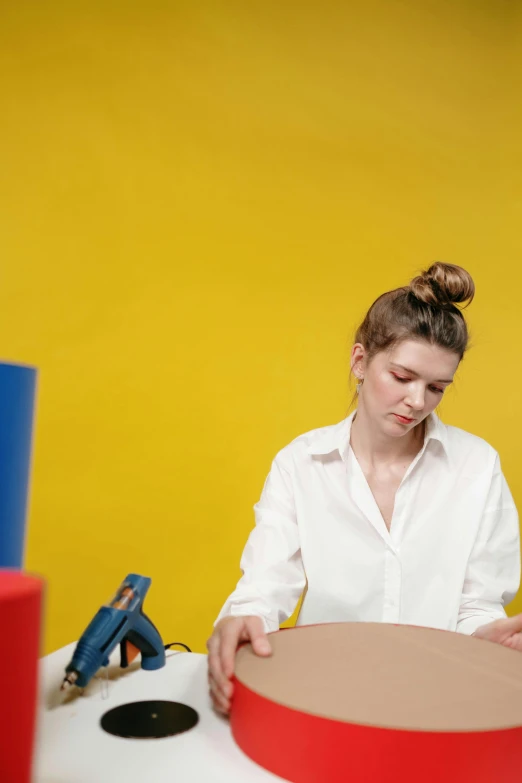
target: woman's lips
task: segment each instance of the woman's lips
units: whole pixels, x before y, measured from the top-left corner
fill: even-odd
[[[401,424],[409,424],[413,423],[414,419],[398,415],[399,414],[393,414]]]

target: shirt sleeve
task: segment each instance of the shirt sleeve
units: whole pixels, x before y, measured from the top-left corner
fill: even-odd
[[[520,563],[520,536],[517,510],[507,483],[501,470],[499,457],[497,453],[485,508],[476,539],[467,566],[457,624],[457,631],[471,635],[482,625],[507,616],[503,607],[512,600],[519,589],[521,568]]]
[[[266,633],[277,630],[280,624],[291,615],[305,586],[306,580],[301,555],[300,540],[290,476],[279,454],[273,462],[258,503],[254,505],[255,525],[249,536],[240,561],[242,576],[233,592],[226,601],[215,623],[226,616],[256,615],[262,617]]]

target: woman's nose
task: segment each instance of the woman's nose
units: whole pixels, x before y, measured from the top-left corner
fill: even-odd
[[[416,390],[407,395],[406,401],[408,405],[412,408],[416,410],[422,410],[424,406],[425,399],[424,395],[424,391],[420,390]]]

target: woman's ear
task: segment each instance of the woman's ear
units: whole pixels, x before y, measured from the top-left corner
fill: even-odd
[[[352,347],[351,356],[351,360],[350,362],[351,370],[354,375],[358,380],[362,380],[364,376],[364,367],[365,349],[361,343],[357,343]]]

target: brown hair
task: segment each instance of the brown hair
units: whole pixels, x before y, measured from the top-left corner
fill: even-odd
[[[406,339],[423,340],[455,353],[462,359],[468,347],[469,337],[467,326],[463,314],[456,304],[466,302],[470,305],[475,293],[473,280],[467,271],[456,265],[436,262],[405,286],[382,294],[370,307],[363,322],[356,333],[355,342],[364,345],[369,361],[378,353],[389,349]]]

